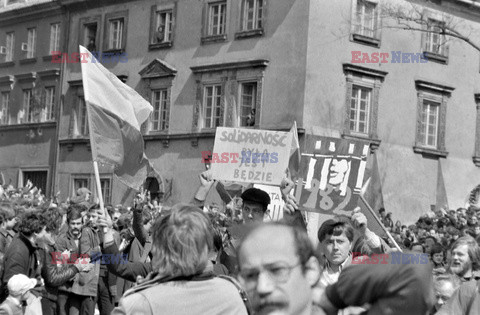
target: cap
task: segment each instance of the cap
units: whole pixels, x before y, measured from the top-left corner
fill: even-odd
[[[258,203],[262,205],[263,205],[265,209],[270,203],[270,199],[269,194],[264,191],[260,189],[256,188],[252,188],[248,189],[242,193],[241,197],[244,202],[246,201],[251,202]]]
[[[22,295],[36,286],[37,282],[37,280],[33,278],[30,278],[25,275],[21,274],[16,274],[10,278],[7,285],[8,289],[10,295],[14,296],[18,296]]]

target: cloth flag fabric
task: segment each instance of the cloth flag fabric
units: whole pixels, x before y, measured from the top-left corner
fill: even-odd
[[[366,216],[368,224],[368,228],[380,237],[385,237],[387,236],[385,228],[377,214],[380,208],[385,208],[384,203],[382,189],[382,183],[379,171],[377,154],[372,154],[367,164],[366,174],[370,175],[364,184],[361,193],[363,197],[359,200],[358,205],[361,209],[361,212]]]
[[[439,158],[438,163],[437,181],[436,196],[436,203],[435,210],[438,210],[443,209],[447,212],[449,210],[448,203],[447,195],[446,191],[440,159]]]
[[[87,62],[81,63],[83,85],[89,121],[90,137],[93,158],[96,162],[109,164],[114,166],[114,173],[125,185],[137,190],[143,183],[146,178],[151,166],[144,153],[144,144],[141,130],[141,126],[149,116],[153,109],[152,105],[141,96],[133,89],[124,83],[100,64],[92,54],[84,47],[80,46],[81,55],[88,54]]]
[[[370,176],[367,180],[362,191],[364,197],[372,209],[378,213],[380,208],[385,208],[384,204],[382,188],[382,181],[380,176],[378,163],[377,154],[372,154],[370,159],[371,163],[371,167],[367,162],[367,170],[369,170]]]

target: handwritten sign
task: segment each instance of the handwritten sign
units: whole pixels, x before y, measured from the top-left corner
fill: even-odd
[[[290,150],[292,142],[292,133],[275,131],[253,129],[217,127],[214,148],[210,161],[212,174],[213,178],[217,180],[273,185],[280,185],[288,165]]]
[[[254,187],[262,190],[268,193],[270,198],[270,203],[268,206],[267,212],[264,218],[264,222],[277,221],[281,220],[283,217],[283,208],[285,203],[282,198],[280,188],[276,186],[272,186],[257,184],[255,184]]]

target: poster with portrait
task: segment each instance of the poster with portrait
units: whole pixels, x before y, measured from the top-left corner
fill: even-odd
[[[302,154],[299,176],[295,195],[299,201],[300,210],[308,211],[333,215],[351,211],[356,207],[359,193],[362,187],[369,149],[369,143],[356,140],[341,139],[307,135],[305,141],[305,149]]]
[[[295,190],[295,196],[299,203],[299,209],[304,211],[305,218],[307,222],[307,233],[315,246],[318,242],[317,235],[318,229],[322,223],[336,215],[344,214],[350,215],[357,205],[359,194],[361,190],[369,152],[369,143],[361,141],[318,136],[306,135],[301,157],[299,176],[296,181]]]

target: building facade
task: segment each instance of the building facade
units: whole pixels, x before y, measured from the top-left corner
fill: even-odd
[[[0,2],[0,170],[6,183],[23,186],[29,179],[48,196],[54,193],[51,189],[54,180],[57,146],[57,116],[61,95],[60,89],[61,73],[60,65],[51,63],[53,53],[62,49],[64,28],[66,16],[59,5],[53,1],[35,1],[31,2],[4,0]]]
[[[305,80],[305,51],[307,46],[308,4],[297,1],[258,1],[139,1],[107,2],[61,1],[70,14],[68,54],[78,52],[78,44],[89,47],[103,59],[102,64],[153,104],[154,112],[144,127],[146,154],[163,177],[159,183],[151,178],[148,182],[160,187],[158,194],[170,196],[171,202],[189,202],[199,184],[197,177],[205,168],[201,158],[201,151],[213,149],[215,127],[236,125],[254,128],[277,129],[289,129],[294,120],[301,121]],[[84,184],[93,189],[93,172],[87,132],[80,63],[69,63],[66,68],[62,87],[65,101],[60,120],[58,174],[58,187],[70,187],[68,194]],[[126,187],[114,180],[111,167],[100,165],[102,187],[110,186],[111,198],[106,198],[107,202],[119,203],[128,193]],[[106,57],[106,54],[120,55],[123,59]]]
[[[303,124],[307,132],[338,137],[368,139],[373,145],[374,153],[377,157],[385,207],[395,218],[407,223],[414,222],[420,215],[430,210],[440,196],[436,186],[442,175],[450,208],[463,207],[470,192],[480,181],[478,99],[480,73],[479,51],[463,40],[450,36],[441,36],[438,32],[452,30],[457,31],[473,42],[480,43],[479,6],[467,1],[372,1],[351,0],[329,2],[329,10],[325,10],[325,2],[310,1],[306,78]]]

